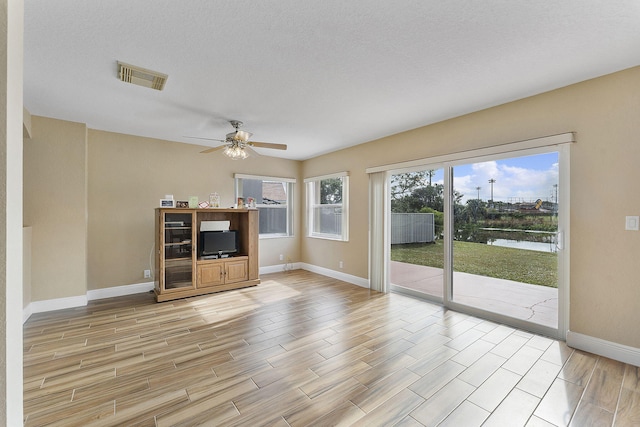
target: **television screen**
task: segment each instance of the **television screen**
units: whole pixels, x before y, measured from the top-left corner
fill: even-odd
[[[230,230],[226,231],[200,231],[199,248],[199,255],[203,257],[215,255],[222,255],[236,253],[238,252],[239,243],[238,239],[239,233],[235,230]]]

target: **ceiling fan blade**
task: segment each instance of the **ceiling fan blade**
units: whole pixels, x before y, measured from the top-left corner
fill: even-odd
[[[212,141],[225,142],[225,140],[218,139],[212,138],[199,137],[193,136],[183,136],[186,138],[198,139]]]
[[[259,156],[261,155],[254,150],[248,145],[245,145],[245,150],[249,152],[251,156]]]
[[[262,142],[250,141],[247,144],[254,147],[263,148],[275,149],[282,150],[286,150],[288,145],[284,144],[279,144]]]
[[[221,145],[221,146],[210,148],[200,152],[201,153],[209,153],[217,151],[225,148],[227,146],[225,145]]]

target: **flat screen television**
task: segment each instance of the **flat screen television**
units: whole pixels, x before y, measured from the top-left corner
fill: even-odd
[[[226,257],[232,254],[239,252],[239,232],[236,230],[227,230],[225,231],[201,231],[198,246],[198,253],[200,258],[209,258]]]

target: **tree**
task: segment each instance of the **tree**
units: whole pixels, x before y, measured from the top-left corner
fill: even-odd
[[[431,186],[432,184],[432,179],[435,174],[435,170],[429,170],[425,173],[427,173],[428,179],[428,185]]]
[[[337,204],[342,203],[342,178],[330,178],[328,179],[324,179],[320,181],[320,204]]]
[[[392,194],[391,207],[392,212],[414,213],[419,212],[424,208],[430,208],[440,212],[444,212],[444,184],[433,184],[432,179],[435,174],[435,170],[428,170],[394,175],[392,179],[392,186],[391,190]],[[453,194],[453,204],[459,204],[463,195],[454,189]]]
[[[431,185],[415,189],[412,193],[412,196],[416,201],[419,206],[418,211],[423,207],[429,207],[438,211],[443,212],[444,210],[444,186],[440,183],[435,185]]]
[[[477,199],[470,199],[466,201],[466,205],[464,208],[464,217],[466,220],[466,222],[477,222],[478,220],[486,218],[487,214],[487,210],[485,202]]]
[[[425,207],[420,210],[420,213],[430,213],[434,215],[434,231],[437,237],[443,235],[444,231],[444,213],[428,207]]]
[[[433,171],[418,171],[416,172],[410,172],[393,175],[391,182],[391,192],[392,200],[399,200],[409,195],[417,188],[425,186],[427,176],[429,176],[429,181],[435,172]]]

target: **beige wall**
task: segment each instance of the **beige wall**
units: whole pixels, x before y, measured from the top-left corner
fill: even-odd
[[[298,178],[300,171],[300,162],[263,156],[253,156],[243,161],[231,161],[220,152],[201,154],[203,147],[199,146],[93,130],[89,130],[88,170],[89,176],[89,197],[88,234],[89,238],[88,289],[94,289],[140,283],[150,280],[143,278],[143,269],[154,270],[151,253],[154,245],[154,211],[165,194],[172,194],[176,200],[188,200],[190,196],[198,196],[200,200],[208,200],[210,192],[220,193],[222,206],[232,206],[234,202],[234,173],[281,177]],[[299,239],[294,238],[264,239],[260,241],[260,266],[282,264],[278,256],[282,253],[290,254],[294,261],[299,261]]]
[[[344,170],[351,173],[351,194],[350,241],[346,243],[302,238],[302,261],[335,270],[339,259],[345,260],[344,273],[367,278],[367,198],[368,181],[364,170],[369,167],[423,158],[571,131],[577,132],[577,143],[571,147],[571,248],[570,329],[575,332],[634,347],[640,347],[640,337],[634,325],[640,324],[640,295],[638,257],[640,253],[640,233],[624,231],[625,215],[640,215],[640,199],[635,184],[640,182],[640,169],[637,164],[640,159],[640,121],[637,116],[640,106],[640,66],[628,70],[497,107],[400,134],[309,160],[303,163],[303,178]]]
[[[190,195],[207,201],[210,192],[217,191],[225,207],[234,203],[234,173],[239,173],[281,177],[299,178],[301,162],[265,157],[253,157],[241,162],[229,161],[219,153],[199,154],[203,147],[86,129],[86,125],[41,117],[32,116],[32,139],[26,139],[24,149],[24,225],[32,227],[32,246],[31,293],[25,303],[68,297],[86,296],[87,290],[141,283],[150,280],[143,278],[143,269],[154,271],[151,252],[154,244],[154,209],[165,194],[173,194],[176,200],[188,200]],[[299,238],[289,238],[260,240],[260,266],[283,264],[278,254],[286,254],[294,263],[300,260]],[[300,214],[300,205],[295,208],[296,219]],[[296,236],[299,236],[299,222],[296,222]],[[297,188],[296,200],[301,190]]]
[[[33,301],[86,295],[87,259],[87,233],[86,218],[87,214],[86,157],[86,126],[82,124],[32,116],[32,138],[24,140],[24,226],[32,226],[32,248],[31,297]]]
[[[165,194],[173,194],[176,200],[186,200],[193,195],[207,201],[210,192],[218,191],[224,207],[234,204],[234,173],[293,178],[299,178],[301,162],[260,156],[239,162],[228,160],[221,153],[199,154],[204,147],[86,129],[84,124],[33,116],[31,125],[33,137],[24,141],[24,225],[32,227],[32,252],[31,287],[25,295],[25,306],[32,302],[68,297],[86,296],[87,290],[141,283],[150,280],[143,278],[143,269],[154,271],[151,253],[154,243],[154,209]],[[260,267],[283,264],[278,255],[297,263],[300,259],[300,202],[302,184],[297,184],[294,231],[297,237],[260,240]]]

